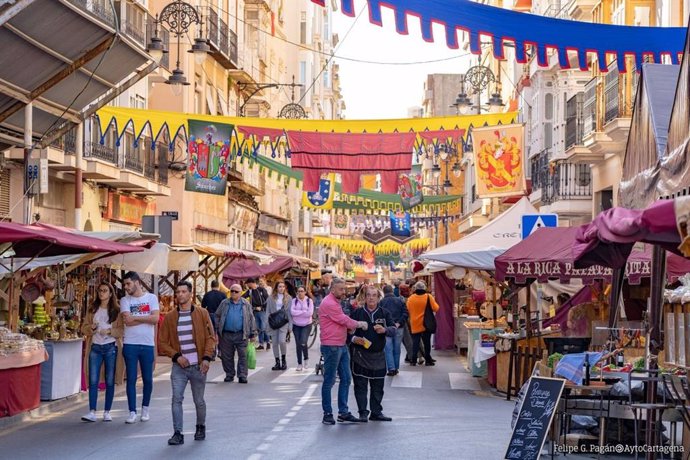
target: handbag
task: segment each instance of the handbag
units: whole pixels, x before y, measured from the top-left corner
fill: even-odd
[[[275,330],[279,329],[288,323],[289,319],[285,308],[281,308],[281,309],[269,315],[268,322],[271,329]]]
[[[430,295],[427,295],[427,301],[424,313],[423,321],[423,325],[426,331],[430,332],[432,334],[436,332],[437,324],[435,316],[433,311],[431,307],[430,299]]]

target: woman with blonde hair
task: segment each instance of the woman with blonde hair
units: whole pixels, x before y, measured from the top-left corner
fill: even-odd
[[[286,284],[282,281],[277,283],[267,301],[268,326],[269,332],[273,346],[273,351],[275,359],[275,364],[272,368],[273,371],[287,370],[286,356],[287,348],[286,340],[288,331],[291,327],[290,306],[292,299],[286,290]]]
[[[110,412],[114,397],[114,385],[124,383],[124,360],[122,354],[122,338],[124,334],[124,324],[113,286],[105,281],[99,283],[97,290],[97,298],[87,312],[82,327],[82,332],[85,338],[85,360],[87,364],[85,368],[86,380],[89,386],[89,413],[80,418],[84,421],[95,423],[99,385],[102,373],[106,387],[103,421],[113,421]]]

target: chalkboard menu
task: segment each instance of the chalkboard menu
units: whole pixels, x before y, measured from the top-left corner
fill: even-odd
[[[533,460],[538,458],[544,443],[566,380],[541,377],[531,377],[521,405],[506,454],[505,459]]]

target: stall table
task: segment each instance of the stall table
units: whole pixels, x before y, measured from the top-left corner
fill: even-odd
[[[81,374],[82,352],[83,339],[70,339],[72,340],[50,341],[45,341],[45,346],[50,358],[41,365],[41,400],[51,400],[60,399],[80,392]]]
[[[0,417],[12,416],[36,408],[40,405],[40,385],[41,363],[47,359],[44,347],[30,351],[22,352],[0,357]]]

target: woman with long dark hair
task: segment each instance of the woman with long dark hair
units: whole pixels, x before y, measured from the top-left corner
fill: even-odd
[[[295,341],[297,360],[297,371],[308,370],[308,348],[307,343],[312,327],[314,308],[314,301],[308,296],[304,286],[297,287],[297,296],[291,301],[290,308],[290,314],[292,321],[292,329]]]
[[[121,316],[115,290],[111,284],[103,281],[99,283],[97,290],[97,297],[92,306],[88,310],[82,326],[82,332],[86,340],[85,356],[87,363],[85,370],[86,377],[89,387],[89,414],[82,416],[82,421],[95,422],[99,384],[101,380],[102,368],[104,366],[103,377],[106,387],[105,404],[103,416],[103,421],[113,421],[110,413],[114,396],[114,383],[122,384],[124,380],[124,361],[122,357],[122,338],[124,334],[124,323]]]
[[[287,350],[286,338],[291,326],[290,319],[290,305],[292,298],[286,291],[286,284],[282,281],[277,283],[267,301],[267,313],[270,317],[277,314],[282,310],[281,314],[288,322],[275,329],[271,325],[271,320],[269,320],[268,330],[273,344],[273,351],[275,359],[275,366],[271,369],[275,371],[283,370],[287,370],[286,356]]]

